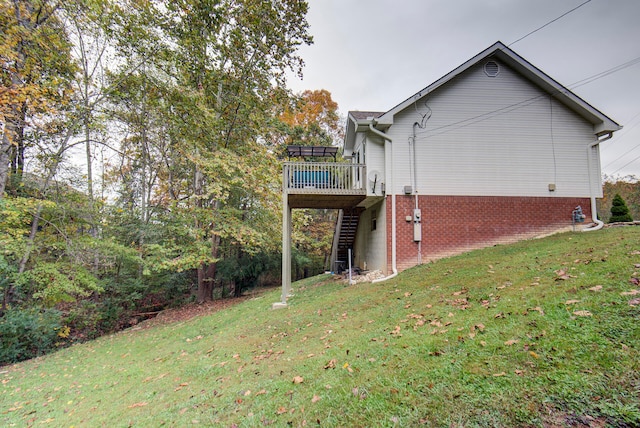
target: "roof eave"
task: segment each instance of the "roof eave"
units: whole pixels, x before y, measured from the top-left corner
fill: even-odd
[[[347,116],[347,122],[345,134],[343,156],[346,158],[350,158],[353,154],[355,146],[355,139],[358,132],[367,132],[370,124],[374,124],[378,129],[383,130],[389,127],[392,124],[385,125],[380,123],[376,117],[384,113],[376,112],[356,112],[359,113],[365,113],[366,116],[358,118],[354,116],[353,112],[349,112]]]

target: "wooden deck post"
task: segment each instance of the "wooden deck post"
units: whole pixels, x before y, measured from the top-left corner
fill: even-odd
[[[283,211],[282,234],[282,282],[281,301],[272,304],[272,309],[287,308],[287,298],[291,290],[291,229],[292,225],[291,216],[292,211],[288,201],[288,194],[285,188],[283,192]]]

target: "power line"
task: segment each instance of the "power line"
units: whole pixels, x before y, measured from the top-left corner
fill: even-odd
[[[612,175],[623,169],[629,165],[633,163],[639,159],[640,159],[640,155],[639,155],[621,167],[611,173],[611,175]]]
[[[555,22],[578,9],[591,1],[592,0],[586,0],[586,1],[579,5],[568,11],[556,18],[550,21],[521,37],[510,44],[508,45],[509,47],[531,35],[538,31]]]
[[[590,83],[603,77],[605,77],[616,72],[624,69],[634,65],[640,62],[640,57],[636,57],[636,58],[614,67],[594,75],[581,80],[571,85],[574,88]]]
[[[612,161],[611,161],[602,168],[605,169],[619,160],[628,154],[640,147],[640,144],[635,145],[635,146],[628,150]],[[640,123],[640,120],[632,125],[625,127],[625,132],[617,137],[616,141],[620,141],[623,137],[627,135],[628,132]],[[631,123],[640,116],[640,111],[630,119],[628,123]]]

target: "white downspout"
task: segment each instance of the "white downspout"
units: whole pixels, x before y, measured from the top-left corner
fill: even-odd
[[[592,157],[591,153],[593,148],[603,142],[612,138],[613,134],[611,131],[605,137],[597,139],[597,140],[587,146],[588,166],[588,175],[590,196],[591,206],[591,213],[592,219],[596,224],[596,226],[586,228],[582,229],[582,232],[596,231],[601,229],[605,225],[602,221],[598,219],[597,213],[597,209],[595,193],[593,187],[591,172],[592,162]]]
[[[373,284],[391,279],[398,275],[397,267],[396,244],[396,199],[393,186],[392,177],[392,168],[393,164],[391,142],[392,144],[392,138],[388,135],[380,131],[374,127],[374,120],[369,125],[369,130],[374,134],[382,138],[385,142],[385,162],[389,162],[385,167],[386,184],[387,189],[391,189],[392,217],[392,228],[391,232],[392,248],[392,274],[372,281]]]

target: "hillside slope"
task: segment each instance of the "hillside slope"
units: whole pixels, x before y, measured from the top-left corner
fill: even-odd
[[[5,426],[248,426],[606,426],[640,426],[640,273],[640,228],[619,228],[587,233],[572,233],[483,250],[410,269],[389,282],[348,286],[325,275],[296,283],[289,309],[273,311],[268,308],[279,296],[278,289],[218,312],[166,325],[133,329],[0,370],[0,425]]]

